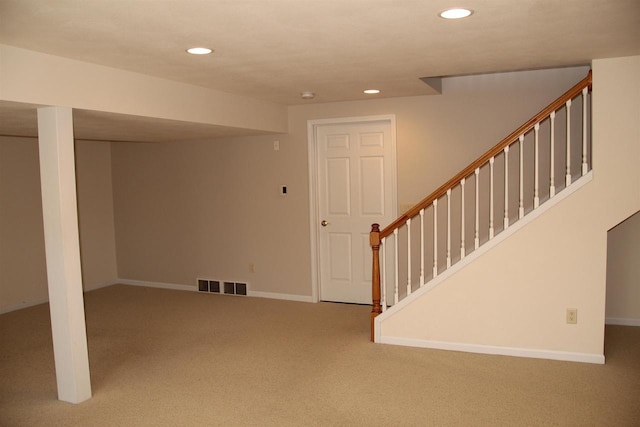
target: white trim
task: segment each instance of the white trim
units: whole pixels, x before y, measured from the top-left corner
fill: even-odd
[[[605,320],[605,324],[610,325],[632,326],[640,326],[640,319],[634,318],[615,318],[607,317]]]
[[[121,283],[118,279],[114,279],[105,282],[93,284],[89,284],[84,286],[84,292],[87,292],[99,289],[117,284]]]
[[[49,300],[48,297],[37,299],[38,300],[25,301],[15,305],[6,307],[0,307],[0,314],[3,314],[34,306],[39,305],[44,303],[48,303]]]
[[[87,286],[83,292],[87,292],[118,284],[145,287],[186,291],[198,292],[198,285],[189,285],[126,279],[115,279],[105,282]],[[247,290],[247,297],[263,298],[280,300],[284,300],[310,303],[317,302],[312,296],[266,292],[255,291]],[[0,314],[2,314],[49,302],[48,298],[41,299],[24,302],[10,307],[0,308]],[[221,293],[210,293],[216,295],[239,296]],[[247,282],[239,282],[242,283],[249,283]]]
[[[123,279],[117,279],[116,283],[121,284],[127,285],[147,287],[176,290],[197,292],[197,285],[173,284],[172,283],[154,282],[137,280]]]
[[[157,282],[152,282],[136,280],[123,279],[119,279],[114,283],[137,286],[177,290],[199,292],[197,284],[193,285],[176,284]],[[304,302],[315,302],[311,296],[276,293],[268,292],[252,291],[247,288],[247,297],[252,297],[285,300]],[[220,293],[209,293],[207,294],[215,295],[238,296],[238,295],[225,294],[222,292]],[[247,283],[248,286],[248,282],[240,281],[240,283]],[[221,285],[225,281],[221,280]],[[213,280],[211,279],[202,279],[205,280]]]
[[[397,217],[397,165],[396,130],[396,118],[395,114],[382,115],[308,120],[307,126],[308,159],[309,181],[310,231],[310,254],[311,266],[312,302],[316,302],[320,301],[320,293],[319,286],[320,282],[319,259],[319,242],[317,225],[319,221],[318,207],[317,178],[317,151],[316,128],[323,125],[349,124],[373,122],[378,121],[389,121],[391,129],[392,159],[393,170],[390,177],[392,181],[393,194],[391,196],[392,210],[392,217]]]
[[[593,177],[593,172],[592,171],[573,182],[571,186],[556,194],[556,196],[548,200],[544,203],[521,219],[511,225],[508,229],[504,230],[472,252],[430,281],[395,305],[389,308],[375,318],[375,339],[378,343],[380,336],[381,323],[386,319],[401,311],[403,307],[407,306],[427,293],[445,281],[450,277],[487,252],[533,221],[576,191],[591,181]]]
[[[375,341],[385,344],[389,344],[432,349],[496,355],[520,357],[565,361],[601,364],[605,364],[605,359],[604,355],[598,354],[582,353],[561,351],[507,347],[459,343],[390,337],[385,337],[380,341]]]
[[[316,225],[318,222],[317,184],[317,176],[316,145],[315,130],[316,126],[313,121],[308,121],[308,160],[309,182],[309,190],[310,246],[311,275],[312,295],[313,302],[319,302],[319,271],[318,267],[319,261],[319,256],[317,232]]]
[[[3,314],[22,309],[50,302],[48,296],[46,297],[29,301],[25,301],[15,305],[6,307],[0,307],[0,314]],[[120,283],[121,282],[116,279],[100,283],[92,284],[83,286],[83,292],[88,292],[105,287]]]
[[[287,294],[267,292],[249,291],[247,296],[252,297],[263,298],[293,301],[314,303],[318,301],[312,296],[299,295],[291,294]]]

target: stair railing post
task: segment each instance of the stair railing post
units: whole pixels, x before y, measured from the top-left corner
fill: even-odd
[[[374,342],[374,320],[382,311],[380,301],[381,297],[380,278],[380,262],[379,258],[380,242],[380,235],[379,224],[372,224],[372,229],[370,233],[370,243],[372,250],[372,300],[371,323],[371,341]]]

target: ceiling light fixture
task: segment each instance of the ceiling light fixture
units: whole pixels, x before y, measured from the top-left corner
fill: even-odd
[[[439,16],[445,19],[459,19],[464,18],[470,16],[473,12],[473,11],[469,9],[459,8],[451,8],[453,9],[448,9],[440,13]]]
[[[312,99],[315,97],[315,93],[309,91],[305,91],[300,94],[300,95],[302,99]]]
[[[187,49],[187,52],[194,55],[204,55],[213,53],[212,49],[201,47],[193,47],[195,48],[191,48]]]
[[[362,91],[366,94],[376,94],[380,93],[380,90],[376,89],[369,89]]]

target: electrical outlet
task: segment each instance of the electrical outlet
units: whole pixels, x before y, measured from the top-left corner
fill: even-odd
[[[577,309],[573,308],[568,308],[566,314],[566,323],[569,324],[577,324]]]
[[[251,273],[255,273],[255,263],[251,262],[250,264],[249,262],[249,269]]]

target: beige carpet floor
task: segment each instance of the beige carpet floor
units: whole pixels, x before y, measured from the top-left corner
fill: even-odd
[[[225,296],[117,285],[87,293],[85,298],[93,398],[76,406],[57,400],[48,309],[46,304],[0,315],[0,426],[495,426],[640,426],[640,328],[615,326],[606,327],[606,365],[600,365],[461,353],[373,344],[368,341],[369,307],[326,303],[313,304],[242,297]]]

